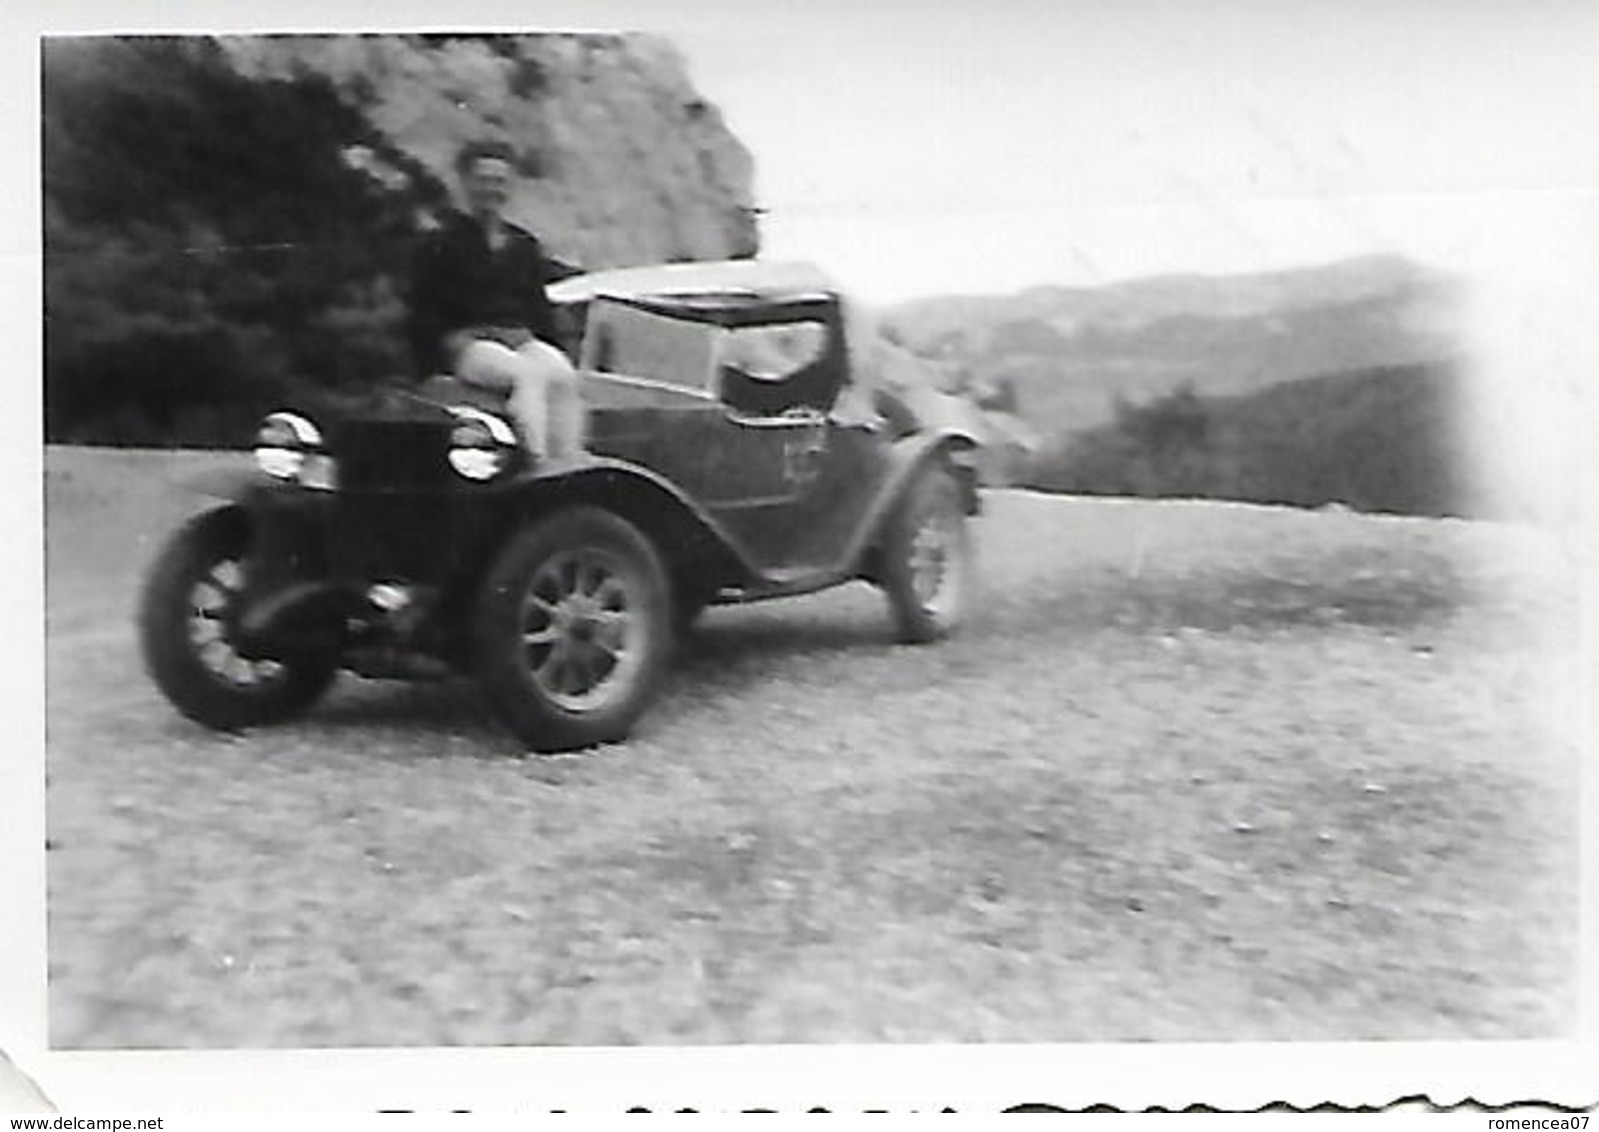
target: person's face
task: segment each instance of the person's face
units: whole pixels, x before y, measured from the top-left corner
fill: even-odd
[[[469,211],[479,217],[499,217],[508,199],[511,177],[511,170],[508,162],[499,158],[483,157],[475,160],[464,170],[462,186],[465,199]]]

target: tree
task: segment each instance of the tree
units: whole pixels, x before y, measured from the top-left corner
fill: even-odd
[[[398,187],[380,182],[346,158],[355,149],[381,153],[392,164],[405,164],[325,79],[251,80],[236,73],[209,38],[140,37],[47,41],[44,51],[43,122],[45,277],[46,436],[52,440],[209,444],[237,442],[261,412],[296,388],[368,381],[404,365],[397,279],[403,265],[413,211],[445,191],[418,169]]]

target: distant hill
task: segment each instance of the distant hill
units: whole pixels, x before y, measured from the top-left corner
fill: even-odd
[[[1201,396],[1236,396],[1295,379],[1381,367],[1416,366],[1455,355],[1460,287],[1454,278],[1397,256],[1373,256],[1288,271],[1229,276],[1167,275],[1096,287],[1036,287],[1008,296],[948,296],[902,304],[882,312],[883,325],[917,355],[938,359],[984,396],[999,395],[1047,439],[1111,422],[1118,399],[1139,404],[1187,388]]]
[[[1437,515],[1474,515],[1480,511],[1471,480],[1469,452],[1455,422],[1463,391],[1458,368],[1446,363],[1371,368],[1273,384],[1247,395],[1205,398],[1184,390],[1141,406],[1123,402],[1113,422],[1050,444],[1038,457],[1025,481],[1034,487],[1085,494],[1209,497],[1306,506],[1340,504],[1356,510]]]

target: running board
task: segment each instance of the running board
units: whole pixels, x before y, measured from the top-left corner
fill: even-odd
[[[711,603],[717,605],[742,604],[784,597],[797,596],[829,588],[854,579],[859,576],[854,570],[824,570],[787,568],[765,573],[754,585],[722,587]]]

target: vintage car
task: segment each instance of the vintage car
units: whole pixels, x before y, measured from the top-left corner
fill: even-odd
[[[863,578],[883,588],[901,641],[931,642],[955,628],[969,593],[972,572],[967,517],[978,512],[974,436],[957,413],[917,412],[863,378],[870,346],[837,290],[802,267],[746,262],[630,269],[579,276],[552,287],[552,298],[581,325],[577,369],[588,434],[583,455],[541,465],[525,455],[508,420],[490,405],[442,402],[411,389],[391,389],[341,413],[275,412],[263,422],[253,448],[257,466],[194,485],[226,502],[198,515],[175,535],[150,570],[139,611],[143,654],[154,681],[181,713],[212,728],[235,730],[284,720],[309,707],[343,668],[375,678],[473,677],[511,733],[535,751],[572,749],[625,738],[650,700],[675,642],[705,606],[799,595]]]

